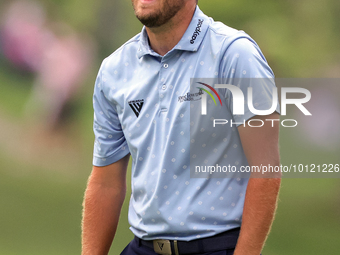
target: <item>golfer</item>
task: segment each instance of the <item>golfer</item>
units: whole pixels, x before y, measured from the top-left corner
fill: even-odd
[[[141,32],[127,42],[102,62],[96,81],[93,100],[95,141],[92,172],[90,176],[85,194],[82,228],[82,255],[107,255],[115,235],[122,205],[126,195],[126,175],[129,158],[132,163],[130,200],[128,217],[131,230],[135,236],[121,254],[125,255],[186,254],[220,255],[224,254],[245,255],[260,255],[275,214],[281,175],[252,174],[246,178],[232,174],[227,178],[209,178],[205,175],[195,174],[197,163],[213,166],[233,166],[236,170],[243,166],[279,165],[278,135],[279,131],[279,107],[272,104],[272,92],[275,85],[272,81],[274,75],[255,41],[245,33],[231,28],[205,15],[199,8],[196,0],[131,0],[136,16],[144,26]],[[218,87],[216,82],[233,85],[236,91]],[[213,119],[224,119],[225,125],[213,125]],[[264,116],[256,113],[253,107],[259,111],[274,109]],[[248,88],[252,89],[252,108],[248,101]],[[243,94],[245,103],[237,104]],[[269,79],[269,82],[258,82],[260,78]],[[256,122],[265,124],[254,128]],[[121,252],[112,247],[117,255]]]

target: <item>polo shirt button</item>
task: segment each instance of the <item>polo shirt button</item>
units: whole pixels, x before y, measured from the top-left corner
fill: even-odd
[[[166,62],[163,66],[164,68],[168,68],[168,64]]]
[[[163,85],[162,88],[164,91],[166,89],[166,85]]]

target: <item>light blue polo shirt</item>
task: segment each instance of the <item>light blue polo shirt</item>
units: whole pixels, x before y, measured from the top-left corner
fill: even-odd
[[[214,164],[221,162],[233,164],[248,164],[244,154],[236,126],[232,127],[225,125],[223,129],[213,130],[208,122],[213,116],[208,116],[206,123],[201,119],[199,125],[190,121],[190,111],[198,109],[189,97],[191,78],[211,78],[232,84],[235,78],[274,77],[272,72],[256,43],[246,33],[228,27],[208,17],[197,7],[191,23],[180,42],[164,56],[160,56],[150,48],[145,28],[137,35],[104,60],[98,75],[94,91],[94,127],[95,139],[93,165],[104,166],[115,162],[130,153],[132,158],[131,193],[128,217],[132,232],[139,237],[147,240],[159,238],[168,239],[189,240],[211,236],[240,226],[248,178],[190,178],[191,159],[190,148],[197,148],[196,157]],[[254,99],[258,109],[269,109],[271,105],[269,98],[271,85],[253,86]],[[226,90],[218,90],[222,99],[224,108],[219,108],[223,112],[228,112],[229,116],[239,121],[241,117],[232,115],[230,107],[232,99]],[[246,107],[244,120],[254,116]],[[205,125],[209,132],[204,136],[201,125]],[[250,84],[236,84],[243,89]],[[217,145],[208,141],[219,141]],[[212,108],[208,106],[208,115]]]

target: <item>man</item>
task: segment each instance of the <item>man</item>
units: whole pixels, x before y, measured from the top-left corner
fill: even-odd
[[[94,96],[94,130],[96,138],[92,173],[89,179],[84,201],[83,230],[83,255],[107,254],[115,234],[126,189],[126,171],[130,155],[132,159],[132,191],[129,210],[129,222],[136,237],[121,254],[209,254],[260,255],[275,213],[280,178],[231,178],[190,178],[190,170],[194,167],[192,159],[201,159],[212,164],[243,166],[279,165],[278,140],[278,113],[274,112],[269,116],[255,116],[247,107],[243,116],[232,114],[232,98],[229,90],[216,89],[222,104],[218,112],[231,118],[237,125],[229,126],[225,125],[223,129],[213,129],[212,122],[199,115],[199,122],[191,119],[191,113],[202,100],[203,86],[216,86],[203,83],[193,85],[197,92],[190,89],[190,78],[210,78],[237,86],[244,92],[248,86],[253,86],[253,99],[258,110],[268,110],[271,106],[271,82],[254,87],[250,79],[240,80],[236,79],[260,77],[271,78],[273,74],[257,45],[247,34],[230,28],[207,17],[197,6],[196,0],[132,0],[136,16],[145,25],[142,32],[126,43],[103,62],[96,81]],[[275,119],[259,128],[253,128],[245,123],[251,119]],[[216,106],[209,104],[207,116],[209,120],[212,115]],[[199,155],[189,153],[196,148],[202,149]]]

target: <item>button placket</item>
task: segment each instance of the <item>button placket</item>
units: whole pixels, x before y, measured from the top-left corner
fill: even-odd
[[[169,65],[168,62],[162,62],[162,66],[159,79],[160,83],[161,83],[159,87],[159,103],[160,111],[162,112],[166,112],[168,111],[167,106],[167,102],[166,104],[167,98],[167,87],[166,83],[168,82],[166,78],[164,77],[167,77]]]

